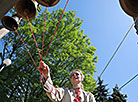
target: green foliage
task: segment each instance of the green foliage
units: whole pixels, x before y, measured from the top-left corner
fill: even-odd
[[[74,69],[81,69],[85,76],[85,79],[83,83],[86,90],[89,91],[93,85],[95,81],[92,76],[96,70],[95,65],[97,61],[97,57],[95,54],[96,48],[92,46],[90,40],[87,36],[83,34],[83,30],[79,31],[83,20],[75,16],[77,12],[69,11],[65,12],[60,23],[57,31],[50,48],[48,54],[44,60],[46,64],[50,67],[51,72],[51,76],[53,80],[54,85],[57,87],[65,86],[66,87],[71,87],[70,78],[69,73]],[[45,101],[46,102],[50,102],[45,93],[39,80],[39,76],[40,74],[37,69],[23,45],[18,36],[17,32],[11,32],[3,39],[5,43],[2,55],[0,58],[4,57],[5,58],[10,58],[12,61],[12,65],[2,71],[0,75],[0,99],[5,101],[18,102],[24,101],[25,102],[41,102]],[[38,67],[40,58],[28,24],[27,20],[22,20],[19,26],[18,31],[24,41]],[[48,12],[47,15],[46,27],[45,29],[44,52],[43,56],[45,54],[52,37],[56,28],[58,22],[63,10],[59,9],[60,10],[54,10],[52,13]],[[35,36],[38,44],[38,48],[41,52],[44,23],[45,13],[41,11],[35,19],[30,20],[32,29]]]

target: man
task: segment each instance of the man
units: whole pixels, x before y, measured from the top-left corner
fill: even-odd
[[[48,66],[42,61],[41,60],[38,68],[39,72],[43,75],[45,80],[44,83],[43,87],[46,92],[46,93],[50,99],[54,102],[96,102],[92,93],[84,91],[82,82],[84,78],[84,77],[83,73],[79,70],[77,69],[72,71],[71,74],[71,82],[73,85],[73,87],[71,88],[55,88],[52,82],[50,75],[50,70]]]

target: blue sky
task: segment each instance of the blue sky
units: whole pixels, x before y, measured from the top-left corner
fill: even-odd
[[[120,0],[70,0],[66,10],[73,10],[77,11],[77,16],[84,20],[81,29],[84,29],[84,33],[88,35],[89,38],[91,38],[92,46],[95,46],[97,50],[96,54],[98,57],[98,62],[96,66],[98,72],[94,74],[94,78],[98,79],[97,78],[100,74],[111,57],[126,33],[133,22],[133,19],[124,12],[120,6],[119,1]],[[136,33],[136,31],[133,26],[130,32],[126,39],[115,56],[110,64],[105,71],[102,76],[102,79],[104,79],[104,84],[108,84],[108,87],[111,88],[110,91],[112,91],[112,89],[116,84],[120,87],[131,78],[138,73],[138,59],[137,61],[138,55],[138,43],[137,45],[138,40],[138,36]],[[138,100],[137,96],[138,84],[138,78],[134,80],[122,89],[121,92],[128,95],[128,102],[136,102],[136,100]],[[55,7],[58,8],[63,8],[66,1],[66,0],[62,1]]]
[[[87,34],[90,39],[91,37],[92,46],[96,47],[97,51],[96,50],[96,54],[98,57],[98,62],[96,65],[97,72],[93,75],[96,80],[98,75],[99,76],[102,71],[117,47],[125,35],[129,28],[133,22],[133,21],[132,17],[128,16],[121,8],[119,2],[119,0],[70,0],[68,5],[66,11],[71,10],[77,11],[77,17],[79,17],[84,20],[84,21],[81,28],[82,29],[84,30],[84,34]],[[137,45],[138,39],[138,35],[136,35],[136,31],[135,31],[134,27],[133,27],[123,44],[120,48],[118,52],[110,64],[107,68],[107,70],[103,73],[102,78],[104,80],[104,84],[108,84],[108,89],[109,87],[111,92],[113,88],[117,84],[118,84],[120,88],[123,84],[131,78],[138,73],[138,59],[137,61],[138,55],[138,43]],[[136,102],[136,100],[138,100],[137,96],[138,84],[138,78],[134,80],[122,89],[121,92],[128,95],[128,102]],[[49,8],[48,10],[58,9],[59,8],[63,8],[67,0],[62,0],[53,8]],[[0,43],[0,47],[1,45],[2,47],[2,43]],[[0,48],[1,51],[1,47]]]

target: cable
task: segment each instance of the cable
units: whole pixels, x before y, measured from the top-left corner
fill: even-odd
[[[131,25],[129,29],[120,43],[115,51],[106,65],[101,73],[99,77],[101,78],[102,74],[104,73],[108,66],[109,65],[116,54],[121,46],[128,35],[130,31],[134,25],[137,20],[137,17],[132,25]],[[96,83],[95,81],[93,88],[92,86],[92,90],[95,86],[98,80],[97,78]]]
[[[118,51],[124,41],[128,35],[133,26],[137,20],[137,18],[132,25],[130,27],[128,31],[122,40],[119,45],[110,59],[103,70],[99,77],[101,77],[104,72],[107,68],[110,63]]]
[[[119,91],[129,83],[135,79],[138,75],[137,73],[136,75],[129,80],[119,88]]]

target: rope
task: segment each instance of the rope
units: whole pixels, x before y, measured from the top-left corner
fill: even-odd
[[[43,51],[44,40],[45,32],[46,21],[47,9],[49,8],[46,8],[45,13],[45,19],[44,24],[43,35],[42,46],[41,59],[42,61]],[[42,79],[43,74],[42,76],[42,72],[40,75],[40,84],[42,82],[41,77]]]
[[[41,59],[42,60],[43,53],[43,49],[44,41],[45,31],[46,21],[47,9],[49,8],[46,8],[45,13],[45,19],[44,24],[43,35],[42,46]]]
[[[46,56],[50,47],[54,37],[58,28],[59,24],[69,1],[69,0],[67,0],[65,7],[64,8],[60,18],[58,24],[51,39],[52,38],[50,42],[50,43],[46,52],[46,54],[44,55],[44,60]],[[57,90],[58,93],[60,92],[54,87],[55,86],[48,81],[50,84]],[[43,44],[42,44],[42,55],[43,55]],[[40,76],[40,82],[41,82],[42,72]],[[53,93],[55,96],[57,100],[57,97],[56,94],[53,93],[52,91],[51,93]],[[44,33],[43,33],[43,43],[44,43]],[[45,15],[45,20],[46,20],[46,15]],[[44,78],[47,79],[47,78],[45,78],[45,76],[43,76]],[[45,25],[44,25],[45,28]],[[42,58],[42,57],[41,57]],[[42,60],[42,59],[41,59]],[[59,95],[60,95],[60,94]]]
[[[31,58],[33,62],[37,69],[37,66],[34,60],[29,51],[24,42],[16,28],[14,28],[19,37],[27,51]]]
[[[70,0],[67,0],[66,4],[64,8],[59,21],[54,33],[51,40],[47,50],[45,54],[44,58],[44,60],[48,52],[52,42],[57,30],[62,17],[65,10],[69,1]]]
[[[124,37],[115,51],[106,65],[100,75],[99,77],[100,79],[103,73],[104,73],[108,66],[109,65],[116,54],[121,46],[128,35],[133,26],[137,20],[137,18],[136,18],[133,24],[132,24],[127,32]],[[95,82],[93,87],[91,88],[93,89],[98,81],[98,80],[97,78],[96,82]]]
[[[36,39],[32,30],[30,22],[28,16],[26,14],[26,17],[28,21],[30,29],[34,39],[38,52],[38,53],[41,59],[41,57],[40,52],[38,47]]]
[[[119,88],[119,91],[129,83],[135,79],[138,75],[137,73],[136,75],[129,80]]]
[[[54,37],[58,28],[58,27],[61,20],[61,19],[67,6],[68,2],[69,2],[69,0],[67,0],[65,7],[64,8],[45,55],[44,55],[44,60],[48,52]],[[45,27],[46,25],[45,24],[46,23],[46,14],[45,14],[45,23],[44,23],[43,42],[42,42],[42,53],[41,53],[41,56],[43,56],[44,32],[45,32]],[[42,76],[44,77],[42,74],[42,73],[40,74],[40,83],[42,80],[41,80]],[[47,7],[45,13],[47,13]],[[41,57],[41,60],[42,60],[42,57]]]

